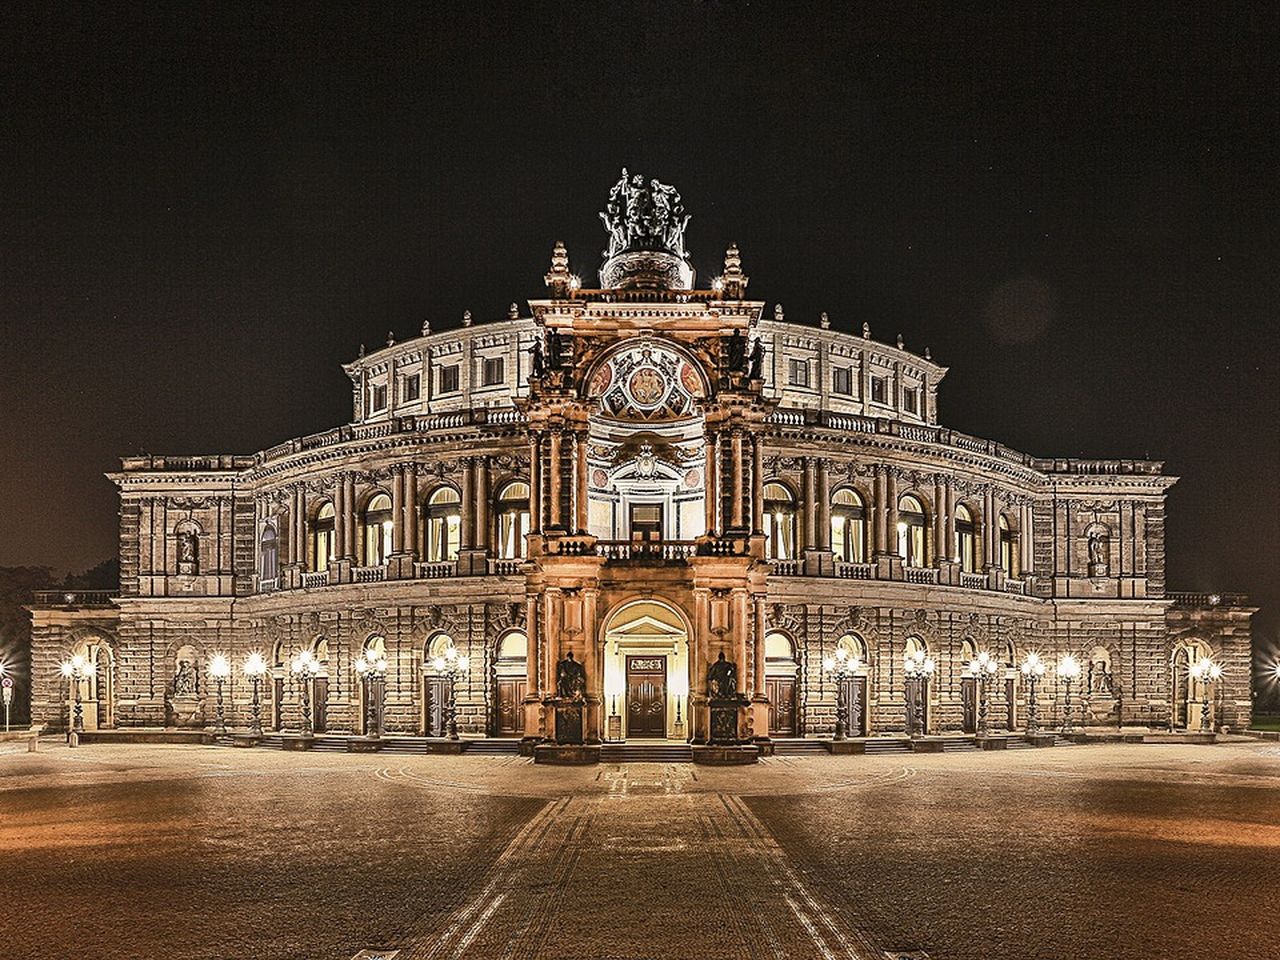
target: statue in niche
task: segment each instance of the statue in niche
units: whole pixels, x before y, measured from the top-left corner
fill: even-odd
[[[1094,577],[1105,577],[1108,572],[1108,541],[1105,532],[1095,527],[1087,533],[1087,549],[1089,576]]]
[[[173,682],[173,693],[175,697],[186,696],[194,696],[198,694],[198,673],[191,661],[183,659],[178,663]]]
[[[729,339],[727,352],[729,369],[733,372],[743,372],[746,362],[746,347],[741,331],[735,330]]]
[[[564,342],[563,334],[554,329],[547,332],[547,364],[550,369],[558,370],[563,368],[565,359]]]
[[[580,701],[585,698],[586,683],[585,668],[580,662],[576,661],[571,650],[557,665],[557,695],[562,699]]]
[[[763,376],[764,348],[763,339],[757,338],[754,342],[750,353],[749,364],[748,379],[753,380],[760,380]]]
[[[1102,696],[1115,695],[1115,685],[1108,661],[1102,658],[1089,662],[1088,671],[1088,680],[1087,689],[1089,696],[1098,695]]]
[[[199,543],[197,534],[194,530],[188,529],[178,533],[177,537],[178,555],[178,573],[184,575],[194,575],[198,573],[199,563]]]
[[[531,377],[541,377],[545,371],[545,359],[542,345],[540,340],[535,339],[530,350],[531,358]]]
[[[734,699],[737,695],[737,674],[736,667],[731,661],[727,661],[722,650],[716,662],[709,666],[707,676],[708,694],[711,699],[722,700]]]

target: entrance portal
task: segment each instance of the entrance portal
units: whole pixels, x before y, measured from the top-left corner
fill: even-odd
[[[666,603],[653,598],[627,602],[609,617],[605,629],[603,657],[606,703],[606,739],[643,738],[687,739],[688,733],[689,656],[687,627],[681,614]]]
[[[627,728],[626,733],[629,738],[666,738],[666,657],[626,656],[627,684]]]

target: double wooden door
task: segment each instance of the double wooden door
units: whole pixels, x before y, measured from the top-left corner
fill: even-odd
[[[667,734],[666,713],[667,704],[666,683],[666,658],[662,656],[628,656],[626,661],[627,681],[627,738],[665,738]]]
[[[497,710],[495,733],[500,736],[521,736],[524,732],[524,711],[523,706],[528,682],[523,678],[513,678],[509,679],[499,678],[497,682]]]
[[[962,725],[963,732],[972,734],[977,732],[978,697],[976,677],[961,677]]]
[[[766,677],[766,693],[769,703],[768,723],[770,736],[792,737],[796,735],[796,681],[794,677]]]
[[[425,680],[424,728],[426,736],[435,737],[443,737],[447,735],[448,711],[450,688],[450,682],[447,677],[427,676]]]
[[[316,734],[327,732],[327,724],[328,678],[324,676],[317,676],[312,681],[312,703],[313,729]]]

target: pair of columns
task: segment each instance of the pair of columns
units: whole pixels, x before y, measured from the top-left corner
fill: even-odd
[[[588,450],[589,436],[587,430],[568,426],[553,426],[548,429],[530,432],[530,520],[532,533],[541,533],[545,530],[583,534],[589,530],[588,500]]]
[[[763,527],[763,451],[760,439],[742,427],[717,426],[708,430],[705,437],[704,479],[705,525],[707,533],[760,533]]]

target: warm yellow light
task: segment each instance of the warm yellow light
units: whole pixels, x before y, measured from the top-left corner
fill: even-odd
[[[432,659],[432,663],[433,667],[437,673],[444,673],[446,666],[446,661],[444,657],[438,656]]]
[[[1075,656],[1068,654],[1061,659],[1058,666],[1058,672],[1059,676],[1066,680],[1075,680],[1081,675],[1082,669],[1079,661]]]
[[[211,657],[208,670],[210,675],[216,679],[225,679],[230,676],[231,670],[231,666],[228,659],[224,654],[215,654]]]
[[[247,657],[243,666],[243,671],[247,676],[254,677],[259,677],[265,674],[267,667],[266,661],[262,653],[254,651]]]

